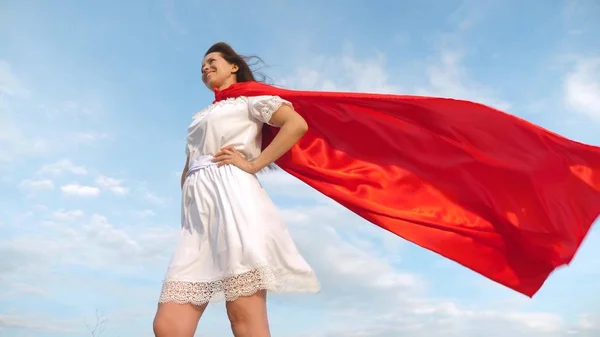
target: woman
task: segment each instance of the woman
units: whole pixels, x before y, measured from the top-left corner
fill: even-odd
[[[176,252],[168,272],[155,322],[157,336],[191,336],[208,300],[216,293],[224,292],[235,336],[269,336],[264,294],[269,290],[296,290],[317,291],[318,285],[313,272],[298,254],[274,208],[256,181],[254,173],[276,160],[279,167],[368,221],[405,239],[454,261],[490,279],[527,296],[533,296],[556,268],[570,263],[600,212],[600,148],[573,141],[513,116],[480,104],[456,99],[417,96],[299,91],[278,88],[254,81],[246,63],[225,44],[217,44],[207,52],[203,66],[203,80],[215,93],[215,103],[197,115],[189,128],[188,145],[189,162],[184,173],[182,243]]]
[[[276,96],[242,96],[212,104],[195,115],[188,129],[186,165],[181,179],[182,189],[182,225],[179,245],[174,254],[164,282],[154,323],[154,332],[157,337],[193,337],[199,320],[209,301],[217,296],[225,298],[227,312],[235,337],[251,336],[256,337],[270,336],[266,308],[266,291],[318,291],[319,285],[312,269],[298,252],[280,215],[255,176],[289,150],[307,131],[307,124],[290,103]],[[206,52],[202,65],[202,80],[209,89],[221,91],[238,82],[256,81],[246,61],[225,43],[217,43]],[[278,134],[268,146],[261,151],[261,132],[264,123],[280,128]]]

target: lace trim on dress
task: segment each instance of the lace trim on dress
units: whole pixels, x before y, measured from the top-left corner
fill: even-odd
[[[259,111],[264,122],[268,124],[274,113],[276,111],[284,104],[292,105],[290,103],[284,100],[278,96],[273,96],[266,100],[260,101],[255,108]]]
[[[249,296],[261,290],[265,290],[277,292],[318,292],[320,287],[315,275],[311,273],[301,274],[293,274],[286,270],[276,270],[270,267],[265,266],[256,268],[244,273],[236,275],[212,282],[196,282],[177,280],[168,280],[164,282],[160,296],[159,303],[172,302],[181,304],[190,303],[196,305],[202,305],[207,303],[212,300],[218,300],[223,298],[227,301],[233,301],[240,297]]]
[[[233,103],[237,103],[238,101],[247,102],[248,98],[244,96],[240,96],[238,97],[231,97],[211,104],[206,107],[200,111],[196,113],[193,117],[194,120],[200,120],[206,117],[210,112],[216,108],[224,105]]]

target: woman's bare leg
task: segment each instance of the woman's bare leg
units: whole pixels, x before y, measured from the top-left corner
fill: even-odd
[[[153,326],[155,337],[193,337],[195,333],[199,320],[206,308],[207,304],[201,306],[197,306],[192,304],[181,304],[169,302],[167,303],[159,303]]]
[[[269,327],[267,315],[266,300],[266,291],[262,290],[253,295],[246,297],[241,297],[234,301],[226,303],[227,312],[231,325],[232,331],[235,337],[270,337]]]

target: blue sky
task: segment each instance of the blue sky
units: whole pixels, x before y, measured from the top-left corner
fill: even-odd
[[[574,139],[600,146],[600,3],[594,0],[568,1],[464,0],[358,1],[245,1],[209,2],[174,0],[111,2],[61,1],[59,6],[46,1],[7,1],[0,3],[0,290],[0,335],[10,337],[92,336],[86,324],[94,325],[97,309],[107,321],[103,336],[148,336],[163,276],[175,245],[179,221],[179,174],[184,163],[185,130],[193,114],[211,102],[212,96],[199,80],[202,54],[215,41],[226,41],[243,53],[260,55],[269,66],[265,70],[275,83],[293,88],[421,94],[469,99],[495,106]],[[260,177],[280,208],[299,247],[320,276],[324,289],[317,295],[271,295],[270,316],[274,336],[366,336],[370,337],[431,336],[598,337],[600,333],[600,229],[593,229],[570,267],[557,271],[533,299],[525,298],[457,265],[391,235],[362,220],[281,172]],[[197,336],[228,336],[229,328],[222,302],[211,305],[200,324]]]

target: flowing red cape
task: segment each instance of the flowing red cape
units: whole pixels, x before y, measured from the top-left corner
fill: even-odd
[[[289,90],[254,82],[235,83],[222,91],[215,91],[216,101],[241,96],[276,95],[291,102],[308,123],[309,131],[291,150],[275,162],[279,167],[372,223],[416,244],[439,254],[525,295],[532,297],[556,268],[570,262],[600,211],[600,148],[572,141],[519,118],[480,104],[461,100],[427,97],[374,94],[323,92]],[[266,126],[263,135],[263,146],[268,145],[279,129]]]

